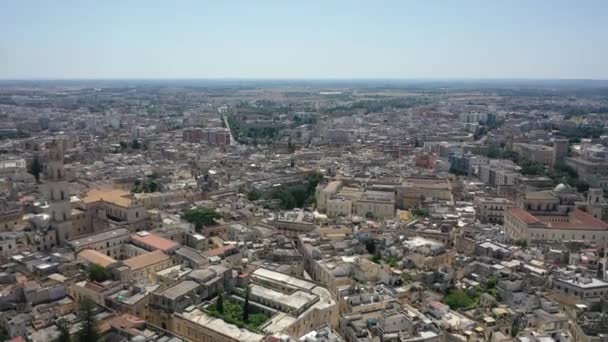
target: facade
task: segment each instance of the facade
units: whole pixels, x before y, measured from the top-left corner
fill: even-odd
[[[538,145],[523,143],[514,143],[513,150],[517,152],[520,156],[520,157],[529,161],[542,164],[548,166],[553,166],[554,154],[553,147],[542,145]]]
[[[608,224],[579,209],[574,210],[565,215],[536,216],[518,207],[515,207],[505,212],[504,227],[507,239],[516,240],[522,239],[527,241],[534,240],[562,241],[567,240],[573,240],[589,242],[600,242],[605,244],[608,239]]]
[[[126,254],[124,245],[129,241],[130,233],[126,228],[119,228],[114,230],[104,231],[99,233],[87,235],[68,241],[67,244],[74,252],[79,252],[85,249],[89,249],[94,250],[112,257],[118,259],[122,258]]]
[[[353,213],[363,217],[369,217],[377,219],[390,219],[394,217],[395,213],[395,196],[393,192],[375,191],[366,191],[360,199],[356,201],[353,206]]]
[[[173,265],[173,263],[168,255],[167,255],[160,250],[140,255],[124,260],[123,263],[124,267],[120,267],[118,270],[120,279],[124,282],[147,280],[153,280],[155,273],[159,271],[167,268]]]
[[[49,203],[50,227],[57,233],[57,241],[62,244],[74,237],[74,234],[71,219],[71,212],[70,195],[68,191],[68,184],[65,176],[63,147],[54,141],[52,149],[49,152],[49,159],[47,167],[46,177],[47,181],[46,186],[46,196]]]
[[[604,160],[592,159],[576,157],[565,158],[565,163],[576,170],[579,178],[590,184],[591,186],[604,189],[608,189],[608,161]]]
[[[575,275],[574,278],[557,278],[553,280],[552,285],[553,289],[557,291],[563,295],[583,301],[592,305],[598,304],[605,295],[608,295],[608,283],[598,279],[594,278],[583,277],[579,275]]]
[[[148,225],[148,214],[143,204],[126,191],[117,189],[106,189],[99,188],[89,190],[86,197],[82,200],[81,209],[87,212],[88,222],[88,227],[94,232],[110,229],[113,227],[124,227],[132,231],[138,231],[147,229]]]
[[[514,206],[513,202],[509,201],[510,200],[504,198],[488,197],[477,197],[473,200],[475,201],[477,211],[476,212],[481,222],[498,223],[502,223],[503,221],[505,211],[508,210]]]

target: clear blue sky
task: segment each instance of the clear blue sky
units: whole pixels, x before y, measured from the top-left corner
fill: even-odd
[[[4,0],[0,5],[0,78],[336,78],[581,78],[608,79],[608,1],[517,0],[401,1],[264,0],[235,1],[77,0]]]

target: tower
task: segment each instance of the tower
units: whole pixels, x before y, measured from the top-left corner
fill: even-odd
[[[568,139],[562,138],[554,138],[553,144],[553,148],[552,165],[554,168],[558,163],[562,163],[566,160],[564,160],[568,153],[568,149],[569,143]]]
[[[50,227],[56,231],[58,243],[62,243],[73,237],[71,217],[71,213],[70,198],[68,190],[68,183],[65,176],[63,146],[61,142],[53,141],[49,154],[49,158],[46,171],[46,196],[49,203]]]
[[[600,188],[592,188],[588,190],[587,203],[587,212],[596,218],[601,220],[602,218],[603,205],[602,201],[603,197],[603,190]]]

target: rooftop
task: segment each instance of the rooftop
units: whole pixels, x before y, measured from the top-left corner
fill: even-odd
[[[114,204],[118,206],[124,207],[128,207],[132,205],[132,200],[130,197],[130,193],[123,190],[117,189],[99,189],[98,188],[89,190],[86,196],[82,201],[86,204],[102,201]]]
[[[179,244],[171,240],[162,237],[152,233],[144,232],[140,232],[131,235],[131,239],[135,241],[151,247],[153,249],[165,251],[165,252],[176,249],[179,245]]]
[[[79,257],[91,263],[96,264],[105,268],[117,262],[118,261],[105,254],[91,249],[85,249],[78,254]]]
[[[151,252],[133,257],[122,262],[133,270],[136,270],[168,260],[169,258],[162,250],[158,250]]]
[[[130,232],[125,228],[117,228],[119,229],[109,230],[89,235],[68,241],[70,242],[68,243],[74,247],[85,246],[96,243],[105,241],[114,238],[122,236],[128,236]]]
[[[207,329],[217,332],[237,341],[248,342],[258,342],[264,340],[264,335],[255,333],[243,328],[239,328],[235,325],[227,323],[223,319],[210,317],[200,309],[195,309],[188,312],[188,311],[178,314],[184,319],[196,324],[203,326]]]
[[[184,280],[160,292],[159,295],[172,299],[175,299],[181,296],[185,295],[198,288],[199,284],[197,282],[190,280]]]

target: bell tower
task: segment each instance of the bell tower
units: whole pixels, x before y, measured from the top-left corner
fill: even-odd
[[[61,244],[67,240],[73,238],[70,198],[64,168],[64,161],[63,146],[61,142],[53,141],[49,154],[49,158],[46,171],[46,191],[47,189],[46,197],[49,203],[50,226],[57,232],[57,242]]]
[[[592,215],[596,218],[602,220],[603,202],[603,190],[600,188],[592,188],[588,190],[587,205],[587,212]]]

